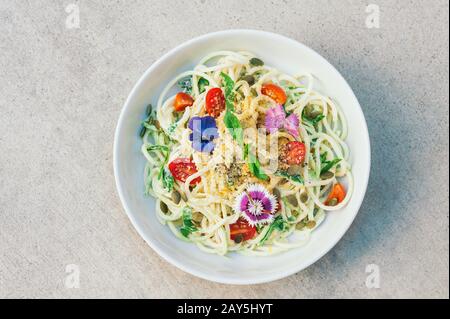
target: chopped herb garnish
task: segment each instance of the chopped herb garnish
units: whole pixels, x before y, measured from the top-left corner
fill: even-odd
[[[321,169],[321,174],[323,174],[327,172],[334,166],[338,164],[342,159],[338,158],[336,158],[331,161],[322,161],[322,165],[323,165]]]
[[[198,84],[199,92],[201,93],[205,92],[206,88],[206,86],[210,85],[209,84],[209,81],[206,79],[202,77],[198,80]]]
[[[192,92],[192,76],[190,76],[185,78],[184,78],[178,81],[178,86],[182,89],[184,93],[191,94]]]
[[[197,228],[192,221],[192,209],[187,206],[183,208],[182,217],[183,226],[180,229],[181,234],[188,239],[190,234],[198,230],[197,229]]]
[[[280,215],[275,218],[275,220],[269,225],[269,229],[261,240],[260,243],[260,245],[264,244],[264,242],[268,240],[273,232],[274,230],[283,231],[285,230],[286,226],[286,224],[281,215]]]
[[[289,175],[287,172],[283,171],[279,171],[275,174],[278,176],[280,176],[292,181],[300,184],[304,184],[304,181],[301,175]]]
[[[249,145],[245,143],[244,150],[244,156],[247,160],[247,163],[250,171],[253,175],[259,179],[263,180],[267,180],[269,178],[268,177],[264,172],[261,167],[261,165],[255,155],[249,151]]]

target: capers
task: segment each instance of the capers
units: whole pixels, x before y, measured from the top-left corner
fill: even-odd
[[[288,169],[287,171],[288,175],[292,176],[299,175],[300,175],[301,171],[301,166],[299,165],[291,165]]]
[[[173,202],[177,205],[180,203],[181,199],[181,195],[178,191],[174,190],[171,195],[171,198]]]
[[[322,180],[326,180],[330,179],[334,177],[334,173],[330,171],[329,171],[322,173],[320,176],[320,177]]]
[[[242,80],[246,82],[251,86],[256,83],[255,77],[252,75],[246,75],[241,78],[241,80]]]
[[[152,104],[149,104],[146,108],[146,115],[149,116],[151,115],[153,107],[152,108]]]
[[[300,194],[300,200],[302,203],[306,203],[308,201],[309,197],[307,193],[308,192],[304,192]]]
[[[272,192],[273,192],[273,194],[277,199],[281,199],[281,194],[278,188],[274,188]]]
[[[315,227],[316,227],[316,222],[314,221],[308,221],[306,225],[307,228],[312,229]]]
[[[339,201],[335,198],[333,198],[329,200],[327,204],[329,205],[327,206],[336,206],[338,202]]]
[[[160,204],[160,209],[162,213],[167,214],[168,212],[168,207],[165,203],[161,201]]]
[[[185,193],[181,193],[180,196],[181,194],[181,199],[185,202],[189,201],[188,200],[188,199]]]
[[[241,243],[244,239],[244,238],[243,234],[239,234],[235,236],[234,241],[237,245],[238,244]]]
[[[260,59],[255,57],[249,60],[250,64],[250,65],[255,66],[263,66],[264,64],[264,62]]]
[[[287,201],[293,206],[297,206],[298,204],[298,203],[297,199],[295,195],[291,195],[287,197]]]

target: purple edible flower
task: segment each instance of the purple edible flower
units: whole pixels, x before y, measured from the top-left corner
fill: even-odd
[[[251,225],[253,226],[261,224],[270,224],[273,220],[273,215],[277,208],[277,203],[274,195],[270,194],[265,187],[259,184],[253,184],[248,187],[246,191],[243,192],[236,197],[234,208],[235,212],[240,213],[245,220]]]
[[[268,109],[266,113],[265,122],[266,129],[271,133],[273,133],[282,128],[284,128],[288,132],[295,137],[298,137],[299,133],[298,132],[299,120],[297,116],[293,113],[287,117],[282,105],[279,105],[275,107]]]
[[[196,150],[202,152],[210,153],[214,150],[215,144],[214,146],[213,140],[219,136],[217,127],[216,122],[214,118],[210,116],[203,117],[194,117],[189,121],[188,126],[192,131],[189,138],[192,143],[192,147]]]

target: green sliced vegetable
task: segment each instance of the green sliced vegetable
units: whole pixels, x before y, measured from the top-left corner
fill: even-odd
[[[191,76],[184,78],[178,81],[178,85],[185,93],[190,94],[192,93],[192,76]]]

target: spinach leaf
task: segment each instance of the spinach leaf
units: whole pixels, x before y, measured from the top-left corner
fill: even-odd
[[[264,172],[261,167],[261,165],[256,156],[252,154],[249,150],[249,145],[245,143],[244,150],[244,158],[246,158],[249,169],[252,174],[259,179],[263,180],[267,180],[269,178],[268,177]]]
[[[295,182],[300,184],[304,184],[304,181],[301,175],[289,175],[287,172],[283,171],[279,171],[275,174],[278,176],[280,176]]]
[[[232,112],[227,109],[224,118],[224,123],[225,125],[228,129],[234,140],[236,140],[241,146],[243,143],[243,130],[240,123],[238,119]]]
[[[174,178],[168,169],[163,169],[162,174],[162,180],[163,186],[168,192],[172,192],[174,184]]]
[[[206,88],[206,86],[210,85],[209,84],[209,81],[206,79],[202,77],[198,80],[198,84],[199,92],[201,93],[205,92]]]
[[[229,111],[234,112],[234,99],[235,95],[233,90],[235,84],[233,80],[226,74],[222,72],[221,71],[221,75],[223,79],[225,92],[226,107],[228,112]]]
[[[192,209],[187,206],[183,208],[182,217],[183,226],[180,229],[181,234],[185,237],[188,238],[190,234],[198,230],[197,229],[197,228],[192,221]]]
[[[309,123],[314,126],[319,123],[319,122],[325,118],[326,117],[322,114],[318,115],[314,118],[312,118],[312,119],[308,117],[303,114],[302,115],[302,120]]]
[[[332,167],[339,163],[342,159],[338,158],[336,158],[331,161],[326,161],[321,163],[325,165],[321,168],[321,174],[322,174],[329,171]]]
[[[270,237],[274,230],[283,231],[285,230],[286,226],[286,224],[281,215],[280,215],[275,218],[275,220],[269,225],[269,229],[261,240],[259,244],[261,245],[270,238]]]

